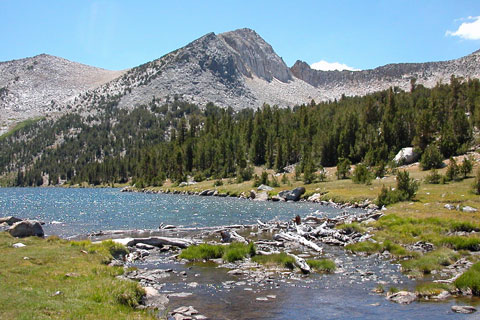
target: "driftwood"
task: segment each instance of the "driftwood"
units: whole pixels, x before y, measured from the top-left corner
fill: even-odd
[[[309,247],[318,252],[322,252],[322,247],[321,249],[318,245],[311,241],[303,237],[304,236],[297,235],[291,232],[280,232],[282,233],[275,234],[274,237],[275,240],[280,240],[297,242],[305,246]]]
[[[196,240],[183,238],[159,237],[150,237],[148,238],[130,238],[116,239],[112,239],[114,242],[122,244],[126,246],[134,246],[138,243],[143,243],[159,247],[166,245],[179,247],[180,248],[186,248],[191,245],[197,244]]]
[[[220,240],[224,243],[236,242],[245,243],[245,244],[249,242],[243,237],[233,230],[221,230],[220,232],[222,239]]]
[[[284,247],[284,242],[280,241],[274,241],[260,240],[255,242],[256,245],[265,245],[279,247]]]

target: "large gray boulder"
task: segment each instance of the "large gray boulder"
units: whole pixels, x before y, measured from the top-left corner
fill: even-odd
[[[292,190],[285,190],[278,193],[278,196],[286,200],[287,201],[296,201],[300,200],[300,198],[305,192],[306,191],[304,187],[298,187]]]
[[[414,163],[414,162],[418,160],[419,156],[419,154],[414,151],[413,147],[405,147],[407,148],[402,148],[393,159],[396,163],[401,165]]]
[[[25,237],[34,236],[43,237],[44,233],[43,229],[41,225],[38,221],[30,220],[25,220],[23,221],[17,222],[12,225],[8,230],[9,234],[15,237]]]

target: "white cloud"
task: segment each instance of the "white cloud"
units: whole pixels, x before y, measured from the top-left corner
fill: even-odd
[[[311,64],[311,68],[316,70],[327,71],[339,70],[340,71],[344,70],[355,71],[359,71],[359,69],[356,69],[345,64],[344,64],[337,62],[328,62],[324,60],[321,60],[321,61]]]
[[[471,22],[463,22],[456,31],[452,32],[453,31],[448,31],[446,32],[446,36],[457,36],[464,39],[471,40],[480,40],[480,16],[474,17],[469,17],[465,19],[462,19],[462,22],[466,20]]]

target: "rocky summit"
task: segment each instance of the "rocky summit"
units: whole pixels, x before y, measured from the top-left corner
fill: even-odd
[[[298,61],[290,69],[268,43],[251,29],[241,29],[220,34],[210,33],[158,59],[125,71],[109,71],[72,62],[64,59],[43,54],[35,57],[0,63],[0,135],[15,123],[31,117],[62,113],[71,110],[94,112],[100,103],[115,97],[115,102],[119,107],[132,108],[138,105],[147,104],[154,100],[159,103],[180,99],[203,106],[210,102],[222,107],[231,107],[236,110],[248,107],[256,108],[265,103],[282,107],[317,101],[331,100],[345,95],[350,96],[367,94],[394,86],[404,90],[410,89],[412,79],[427,87],[432,87],[439,82],[448,83],[452,75],[468,78],[480,78],[480,51],[459,59],[441,62],[391,64],[370,70],[356,71],[314,71],[306,62]]]

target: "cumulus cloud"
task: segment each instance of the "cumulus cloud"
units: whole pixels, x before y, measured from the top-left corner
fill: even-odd
[[[327,71],[339,70],[340,71],[344,70],[355,71],[359,71],[359,69],[356,69],[345,64],[344,64],[337,62],[328,62],[324,60],[311,64],[311,68],[316,70]]]
[[[480,16],[476,16],[478,17],[469,17],[461,20],[467,22],[463,22],[456,31],[448,31],[446,32],[446,36],[457,36],[463,39],[470,40],[480,40]]]

